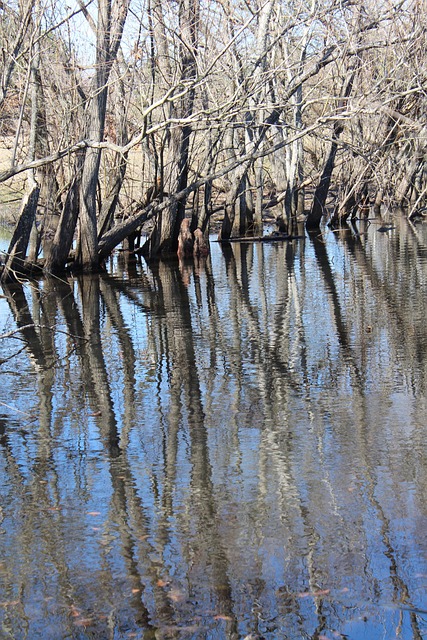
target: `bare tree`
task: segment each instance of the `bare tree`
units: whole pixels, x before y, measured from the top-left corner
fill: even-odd
[[[27,189],[21,204],[21,213],[8,249],[6,262],[1,277],[1,281],[5,282],[16,279],[22,272],[22,268],[26,255],[31,232],[35,220],[40,190],[40,186],[36,179],[35,170],[29,170],[27,181]],[[31,16],[34,26],[30,48],[30,63],[28,81],[28,90],[30,94],[31,108],[30,133],[28,155],[29,161],[34,160],[36,154],[37,140],[40,133],[40,122],[39,118],[40,110],[40,48],[39,38],[40,30],[40,0],[35,0],[33,7],[35,13]]]
[[[188,120],[193,112],[195,97],[195,82],[197,71],[197,56],[199,29],[199,0],[180,0],[179,5],[179,41],[180,87],[182,95],[178,101],[174,103],[175,109],[174,116],[179,120]],[[169,207],[159,214],[154,228],[144,248],[144,253],[149,259],[159,254],[169,254],[178,250],[178,237],[181,223],[185,216],[185,197],[172,203]],[[192,132],[191,124],[186,123],[173,127],[171,134],[171,162],[169,179],[167,184],[171,193],[176,193],[182,191],[187,187],[190,161],[190,143]]]
[[[129,0],[99,0],[96,30],[96,53],[95,72],[92,89],[92,94],[88,109],[87,137],[98,143],[103,140],[104,132],[108,91],[108,83],[112,67],[116,59],[128,10]],[[82,171],[80,199],[79,226],[79,231],[76,261],[83,270],[91,271],[97,268],[99,263],[98,258],[97,205],[96,194],[101,156],[101,148],[88,148],[86,154]]]
[[[70,16],[64,15],[60,28],[52,7],[43,7],[42,28],[35,32],[36,18],[26,16],[33,3],[21,3],[22,20],[8,8],[7,16],[13,32],[5,58],[0,62],[5,106],[14,78],[22,91],[13,112],[18,124],[13,164],[0,172],[0,183],[24,174],[40,184],[40,199],[31,203],[32,214],[23,213],[14,243],[22,261],[27,259],[27,230],[36,218],[42,234],[44,262],[38,258],[37,241],[30,252],[31,261],[43,264],[46,271],[60,271],[73,262],[75,270],[95,271],[110,252],[151,220],[150,237],[143,250],[148,259],[177,253],[181,221],[191,213],[188,246],[206,230],[210,213],[223,207],[222,240],[245,234],[255,226],[260,230],[266,205],[280,204],[275,214],[279,226],[290,233],[299,214],[308,211],[307,226],[317,227],[330,214],[329,195],[333,186],[340,221],[361,201],[385,200],[415,209],[426,204],[426,184],[424,104],[426,19],[413,2],[370,3],[365,8],[333,0],[325,5],[313,2],[284,6],[274,0],[243,4],[228,0],[205,4],[195,0],[181,0],[177,4],[148,0],[134,9],[125,47],[119,52],[131,0],[100,0],[96,20],[82,0],[78,5],[96,34],[94,71],[89,71],[90,62],[78,59]],[[49,212],[48,222],[42,227],[43,210]],[[37,106],[37,118],[31,116],[33,104]],[[33,99],[32,86],[37,87],[38,97]],[[39,67],[37,83],[31,81]],[[37,145],[31,142],[38,129]]]

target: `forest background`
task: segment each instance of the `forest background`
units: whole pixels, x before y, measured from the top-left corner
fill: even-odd
[[[423,214],[427,191],[426,152],[426,3],[422,0],[315,1],[247,0],[104,0],[70,3],[47,0],[0,1],[0,197],[3,210],[12,202],[20,204],[14,232],[0,275],[4,282],[38,270],[56,274],[68,268],[95,272],[120,243],[150,260],[180,252],[200,256],[208,251],[209,220],[220,212],[220,240],[261,232],[265,212],[271,208],[279,230],[289,236],[296,236],[298,222],[315,231],[326,218],[334,226],[382,207],[403,209],[409,218]],[[140,229],[148,232],[142,247],[138,243]]]

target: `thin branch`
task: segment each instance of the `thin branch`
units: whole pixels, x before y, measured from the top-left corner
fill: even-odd
[[[33,324],[28,324],[14,330],[1,334],[0,335],[0,339],[10,338],[11,337],[15,337],[17,333],[19,333],[23,330],[30,328],[33,328],[37,325]],[[23,339],[20,337],[19,335],[19,339]]]

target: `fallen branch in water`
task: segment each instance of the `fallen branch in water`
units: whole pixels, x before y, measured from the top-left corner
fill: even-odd
[[[27,413],[16,408],[1,401],[0,400],[0,405],[5,407],[17,413],[26,417],[31,420],[35,420],[38,418],[35,416]]]
[[[265,236],[249,236],[235,237],[223,239],[219,239],[216,241],[223,244],[240,242],[241,243],[262,243],[291,241],[296,240],[303,239],[306,237],[303,235],[290,235],[278,233],[273,234]]]

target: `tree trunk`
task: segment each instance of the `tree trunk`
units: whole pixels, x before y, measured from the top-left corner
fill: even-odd
[[[256,196],[255,200],[254,221],[254,235],[262,234],[263,218],[262,219],[263,207],[262,209],[263,201],[264,182],[263,169],[263,162],[261,158],[256,160],[255,165],[254,171],[255,177],[255,184]]]
[[[224,211],[224,216],[221,229],[219,236],[219,240],[226,240],[232,237],[239,237],[245,234],[251,224],[253,224],[253,210],[252,203],[248,202],[248,198],[247,194],[249,186],[249,182],[247,176],[249,170],[253,164],[252,159],[239,166],[230,173],[230,186],[226,195],[226,199]],[[229,141],[227,144],[227,159],[231,162],[236,160],[239,155],[245,154],[245,141],[238,139],[234,127],[227,137]]]
[[[112,0],[99,0],[98,7],[98,17],[96,39],[96,71],[93,84],[93,95],[88,114],[88,138],[95,142],[103,141],[108,91],[108,83],[112,65],[115,61],[120,43],[128,9],[129,0],[112,4]],[[82,172],[80,192],[80,203],[78,237],[76,264],[82,271],[95,271],[98,267],[97,197],[97,189],[101,156],[101,149],[91,147],[87,149]]]
[[[77,158],[75,164],[74,176],[71,184],[68,190],[67,195],[51,247],[47,253],[44,265],[44,271],[47,273],[57,273],[61,272],[65,269],[72,245],[79,211],[79,201],[81,172],[84,160],[84,151]]]
[[[20,216],[11,241],[9,245],[6,262],[1,277],[1,282],[9,282],[17,279],[26,271],[22,268],[25,260],[32,227],[34,223],[39,195],[40,189],[38,185],[34,182],[29,190],[23,199]]]
[[[186,198],[181,200],[172,202],[170,206],[159,214],[152,232],[143,249],[144,254],[149,260],[161,255],[176,254],[178,247],[178,239],[181,223],[185,216]],[[196,78],[197,69],[196,65],[198,33],[199,0],[180,0],[179,11],[180,41],[181,82],[187,84]],[[185,189],[188,183],[190,141],[192,133],[192,125],[186,124],[177,128],[172,134],[171,139],[172,143],[173,163],[171,172],[169,192],[176,193]],[[195,88],[191,85],[187,92],[183,95],[177,108],[177,117],[185,119],[192,115],[195,97]]]
[[[338,141],[343,128],[339,125],[335,125],[333,129],[331,146],[320,179],[319,183],[315,190],[311,209],[306,222],[306,228],[309,230],[314,230],[319,228],[321,220],[325,212],[325,207],[333,171],[335,164],[335,159],[338,148]]]
[[[415,150],[413,158],[408,162],[408,158],[405,158],[404,169],[403,175],[396,189],[396,199],[399,206],[403,206],[409,203],[411,198],[411,190],[414,185],[414,181],[421,162],[423,161],[426,148],[422,147]],[[419,148],[422,145],[416,144]]]
[[[320,179],[319,183],[315,190],[312,206],[306,221],[306,228],[309,230],[315,230],[319,228],[321,220],[325,211],[325,207],[328,194],[333,171],[335,166],[335,161],[339,139],[344,128],[341,122],[337,120],[334,124],[332,134],[332,140],[329,152]],[[342,90],[339,95],[344,96],[339,100],[337,110],[338,114],[345,109],[352,89],[355,76],[359,63],[357,60],[349,69],[349,73],[344,80]]]
[[[237,196],[233,204],[235,213],[233,226],[232,228],[231,237],[244,237],[249,231],[253,229],[253,205],[249,179],[247,174],[245,174],[240,181],[237,187]]]

